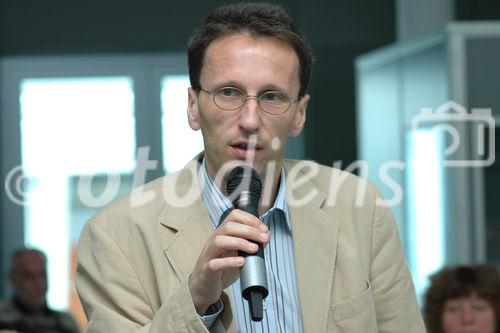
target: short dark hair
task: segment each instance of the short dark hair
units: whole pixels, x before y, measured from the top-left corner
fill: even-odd
[[[15,261],[21,256],[27,254],[33,254],[40,255],[43,259],[46,265],[47,261],[47,257],[45,253],[35,248],[21,248],[16,250],[12,253],[11,260],[10,274],[15,274]]]
[[[234,33],[248,34],[254,37],[273,37],[285,42],[291,46],[297,54],[300,66],[299,73],[300,88],[299,96],[304,96],[309,82],[313,59],[312,50],[304,35],[281,6],[265,3],[240,3],[216,8],[205,20],[201,27],[197,30],[189,41],[188,54],[188,60],[190,83],[193,88],[200,88],[199,80],[206,50],[212,41],[222,36]]]
[[[479,297],[485,300],[491,305],[494,310],[496,321],[497,332],[500,332],[500,273],[496,267],[488,265],[480,265],[476,266],[462,266],[445,268],[430,277],[431,284],[425,295],[424,311],[424,318],[429,333],[438,333],[442,332],[442,318],[445,301],[452,299],[467,297],[474,293]]]

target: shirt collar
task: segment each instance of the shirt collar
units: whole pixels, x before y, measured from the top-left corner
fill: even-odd
[[[234,207],[230,200],[227,198],[215,184],[210,176],[206,167],[204,158],[201,163],[201,167],[199,168],[198,175],[202,190],[202,199],[206,207],[207,207],[210,218],[215,229],[219,225],[222,214],[227,210]],[[284,212],[286,223],[289,231],[291,234],[291,226],[288,208],[286,198],[286,181],[284,169],[282,166],[280,176],[280,182],[277,196],[273,205],[272,208],[265,212],[261,217],[262,218],[274,209],[279,209]]]

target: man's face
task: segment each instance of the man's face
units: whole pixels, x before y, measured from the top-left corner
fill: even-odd
[[[442,318],[443,331],[446,333],[492,333],[496,332],[496,322],[494,309],[489,303],[489,302],[472,294],[471,296],[447,300],[444,306]]]
[[[188,117],[191,128],[195,130],[201,129],[204,138],[205,152],[204,158],[210,174],[214,177],[227,161],[244,161],[254,153],[252,164],[262,179],[266,175],[267,162],[276,160],[276,166],[271,170],[275,174],[279,171],[284,154],[284,146],[287,135],[295,136],[299,135],[304,125],[308,95],[304,96],[297,103],[292,103],[288,111],[279,115],[271,115],[262,111],[256,99],[248,99],[245,105],[240,109],[233,111],[222,110],[214,104],[212,96],[202,91],[198,93],[190,88],[189,95]],[[299,81],[299,62],[296,54],[291,46],[274,38],[264,37],[255,38],[240,33],[236,33],[216,39],[211,43],[206,52],[200,77],[200,83],[202,88],[213,92],[222,87],[235,87],[249,95],[258,96],[267,91],[278,91],[286,94],[293,100],[297,99],[300,86]],[[252,138],[256,139],[255,151],[251,152],[247,148]]]
[[[13,286],[18,297],[27,305],[40,306],[44,304],[47,290],[47,280],[45,262],[44,257],[37,253],[28,252],[20,255],[13,261],[13,270],[10,277]]]

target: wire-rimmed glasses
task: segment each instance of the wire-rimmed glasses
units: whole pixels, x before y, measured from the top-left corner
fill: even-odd
[[[292,100],[287,94],[277,91],[267,91],[258,96],[248,95],[239,89],[234,87],[221,87],[213,92],[199,87],[200,90],[212,96],[215,105],[224,110],[233,111],[240,109],[245,105],[248,99],[256,99],[259,105],[263,111],[269,114],[274,115],[282,114],[289,110],[291,104],[297,102],[299,98]]]

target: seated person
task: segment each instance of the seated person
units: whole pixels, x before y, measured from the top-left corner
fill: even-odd
[[[14,290],[14,294],[13,298],[0,306],[0,330],[6,330],[27,333],[70,333],[79,332],[76,322],[69,314],[53,310],[48,307],[45,299],[47,290],[46,258],[45,254],[37,250],[31,249],[22,249],[15,252],[12,257],[12,262],[8,277]]]
[[[424,317],[426,324],[429,333],[460,333],[464,332],[487,333],[500,333],[500,273],[496,267],[483,265],[481,266],[465,266],[443,269],[431,277],[431,284],[425,296]]]

